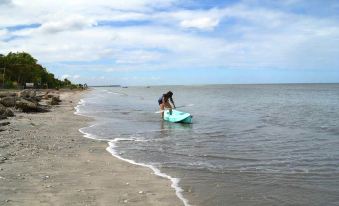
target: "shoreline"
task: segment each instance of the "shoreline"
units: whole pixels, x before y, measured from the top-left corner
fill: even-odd
[[[148,164],[135,162],[134,160],[124,158],[117,153],[113,148],[117,148],[116,143],[119,142],[119,138],[115,138],[111,140],[96,138],[96,136],[92,134],[83,131],[83,128],[84,129],[95,126],[95,124],[92,124],[92,125],[85,127],[79,129],[79,132],[82,133],[85,138],[93,139],[94,140],[103,141],[107,142],[108,146],[106,149],[107,153],[108,152],[114,157],[127,163],[143,167],[150,169],[154,172],[154,175],[170,180],[172,182],[171,186],[175,191],[176,196],[182,201],[185,206],[190,206],[187,199],[184,198],[182,192],[184,191],[179,185],[180,180],[181,179],[172,177],[167,174],[160,171],[160,169]],[[79,102],[76,107],[73,108],[77,111],[75,111],[74,114],[86,117],[89,117],[80,113],[80,106],[84,105],[85,101],[82,99],[80,99]],[[95,117],[90,117],[91,118],[95,119],[93,118]]]
[[[84,138],[79,129],[89,126],[91,118],[81,115],[76,115],[74,111],[84,92],[74,91],[62,91],[60,96],[62,101],[60,106],[53,107],[49,113],[16,113],[17,116],[6,120],[12,122],[1,133],[0,155],[3,160],[0,164],[0,205],[52,205],[56,204],[61,205],[178,205],[184,205],[176,195],[176,191],[171,188],[171,182],[167,179],[154,175],[149,168],[142,167],[114,158],[105,149],[109,148],[106,142]]]

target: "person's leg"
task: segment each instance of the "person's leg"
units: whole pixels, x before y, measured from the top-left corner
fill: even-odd
[[[160,106],[161,116],[163,120],[164,114],[164,110],[165,108],[163,103],[158,106]]]
[[[172,115],[172,107],[170,103],[169,102],[165,102],[164,105],[164,107],[169,109],[170,111],[170,115]]]

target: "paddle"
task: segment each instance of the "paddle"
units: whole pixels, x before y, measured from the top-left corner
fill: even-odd
[[[178,108],[187,107],[194,106],[194,104],[187,104],[189,105],[184,105],[176,107],[175,109]],[[160,113],[165,111],[166,109],[165,110],[161,110],[154,112],[156,113]]]

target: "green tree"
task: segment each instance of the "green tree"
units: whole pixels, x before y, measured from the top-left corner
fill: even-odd
[[[24,86],[26,82],[33,83],[40,87],[57,88],[62,87],[66,87],[64,86],[70,87],[73,85],[70,81],[66,79],[62,81],[56,78],[55,78],[54,74],[48,72],[46,68],[37,63],[38,61],[28,53],[24,52],[20,52],[14,53],[11,52],[6,55],[0,54],[0,68],[6,68],[5,79],[6,85],[11,86],[18,84],[18,86]]]

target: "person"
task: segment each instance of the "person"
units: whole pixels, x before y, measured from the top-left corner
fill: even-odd
[[[168,102],[170,101],[173,105],[174,110],[176,108],[175,104],[173,100],[173,92],[169,91],[168,92],[162,95],[158,100],[158,101],[160,108],[161,112],[161,116],[163,119],[164,113],[165,108],[168,108],[170,110],[170,114],[172,114],[172,105]]]

